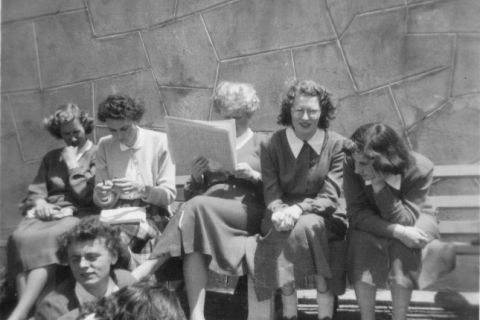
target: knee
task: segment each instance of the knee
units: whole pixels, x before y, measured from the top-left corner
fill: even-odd
[[[298,230],[313,229],[322,231],[325,230],[325,223],[323,217],[313,214],[309,214],[305,215],[301,215],[294,228]]]

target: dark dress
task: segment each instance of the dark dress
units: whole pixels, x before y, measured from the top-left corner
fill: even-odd
[[[265,200],[268,207],[262,225],[262,233],[249,250],[253,257],[248,259],[253,275],[258,300],[270,298],[273,290],[292,283],[303,284],[307,276],[320,275],[329,280],[332,276],[329,259],[329,241],[343,239],[346,231],[346,220],[344,211],[339,206],[338,199],[341,195],[343,152],[343,137],[333,131],[325,131],[324,141],[319,155],[306,143],[296,159],[290,149],[285,128],[275,133],[262,149],[261,160]],[[273,226],[270,215],[281,207],[296,204],[302,207],[303,213],[292,230],[279,232]]]
[[[95,166],[95,145],[88,149],[79,160],[79,167],[69,171],[61,156],[63,148],[58,149],[48,152],[43,158],[37,174],[33,182],[29,185],[27,196],[22,203],[21,208],[24,215],[33,205],[34,200],[40,198],[44,199],[49,203],[57,205],[62,208],[72,208],[74,215],[59,219],[48,221],[24,217],[12,235],[13,257],[11,268],[26,271],[60,262],[57,256],[58,244],[58,236],[69,230],[79,222],[78,217],[98,213],[98,209],[94,205],[92,200],[94,184]]]
[[[347,269],[349,279],[352,284],[359,281],[379,287],[386,287],[387,279],[407,288],[417,287],[417,282],[421,269],[422,250],[407,247],[400,241],[393,238],[393,224],[399,224],[407,226],[416,226],[426,232],[431,240],[440,237],[434,210],[426,204],[427,195],[433,179],[433,166],[432,162],[420,154],[412,152],[410,164],[401,176],[401,182],[399,188],[388,184],[381,190],[375,194],[371,185],[367,185],[361,176],[355,174],[354,161],[350,156],[346,158],[344,166],[344,189],[350,226],[348,234]],[[433,255],[439,257],[435,252],[442,248],[436,243]],[[443,268],[447,265],[438,265],[435,269]]]
[[[153,258],[162,256],[177,257],[194,252],[198,252],[209,256],[209,269],[217,273],[238,276],[246,273],[245,257],[245,243],[248,236],[259,233],[264,206],[261,182],[255,183],[241,179],[237,179],[222,172],[212,173],[206,172],[203,183],[187,183],[186,196],[190,199],[181,206],[160,236],[151,256]],[[260,145],[264,137],[255,133],[247,143],[237,150],[237,163],[247,162],[255,171],[260,171]]]

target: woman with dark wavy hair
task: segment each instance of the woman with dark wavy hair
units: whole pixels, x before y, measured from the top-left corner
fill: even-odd
[[[350,142],[346,149],[347,155],[344,167],[344,187],[349,223],[347,261],[347,269],[349,278],[354,287],[361,313],[362,320],[375,320],[375,301],[376,289],[389,284],[392,292],[393,320],[405,320],[412,290],[417,287],[421,268],[421,249],[439,236],[434,211],[426,205],[426,198],[433,179],[433,163],[422,155],[409,150],[398,134],[390,127],[381,123],[370,123],[359,127],[353,134]],[[436,264],[434,271],[440,269],[442,265]],[[438,242],[435,247],[440,248]]]
[[[271,299],[274,289],[281,289],[283,309],[282,314],[283,319],[297,319],[297,299],[295,287],[308,276],[314,276],[317,289],[318,319],[331,319],[333,314],[335,289],[331,285],[332,271],[330,265],[329,240],[343,239],[346,229],[345,215],[338,203],[342,182],[343,145],[344,137],[328,129],[329,123],[333,118],[335,110],[330,94],[322,87],[314,81],[297,81],[290,86],[282,103],[278,123],[287,127],[274,133],[270,140],[261,147],[261,165],[264,184],[264,196],[267,207],[262,224],[261,236],[257,242],[253,263],[253,276],[258,300]],[[263,319],[265,315],[252,315],[250,319]]]
[[[37,174],[33,182],[28,186],[28,193],[20,206],[24,218],[12,235],[15,261],[15,270],[22,270],[17,276],[17,287],[20,298],[16,307],[8,319],[10,320],[27,318],[29,311],[52,276],[56,266],[59,261],[56,254],[58,247],[57,237],[74,226],[78,223],[78,217],[98,212],[93,203],[92,197],[94,185],[95,165],[95,146],[86,136],[93,130],[93,120],[75,104],[69,103],[58,108],[54,114],[44,119],[45,129],[57,139],[62,139],[67,146],[50,151],[43,157]]]

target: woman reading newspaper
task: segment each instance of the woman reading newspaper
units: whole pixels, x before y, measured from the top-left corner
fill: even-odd
[[[223,82],[217,86],[213,99],[214,107],[224,119],[235,119],[236,133],[237,168],[234,172],[214,171],[206,157],[202,156],[193,159],[191,177],[186,186],[186,195],[188,200],[172,219],[158,241],[150,260],[143,264],[132,273],[138,278],[146,277],[170,257],[184,256],[184,276],[192,320],[204,320],[205,291],[208,269],[218,273],[238,276],[247,273],[244,261],[246,239],[250,235],[258,233],[264,207],[262,193],[262,183],[260,171],[260,145],[263,136],[253,133],[249,126],[250,120],[259,106],[259,100],[254,89],[250,84]]]

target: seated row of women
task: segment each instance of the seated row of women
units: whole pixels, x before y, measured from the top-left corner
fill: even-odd
[[[92,120],[74,104],[62,106],[45,124],[53,135],[64,140],[67,146],[47,153],[23,203],[24,218],[12,237],[20,271],[17,283],[20,299],[9,320],[24,319],[52,277],[55,265],[59,263],[57,237],[77,225],[79,217],[98,212],[99,208],[124,207],[145,207],[148,219],[145,223],[122,226],[122,242],[130,246],[128,267],[136,280],[148,278],[169,259],[179,256],[183,261],[183,269],[191,320],[203,320],[208,270],[234,276],[249,274],[253,298],[249,299],[249,319],[268,319],[271,308],[266,308],[276,290],[281,290],[283,319],[297,319],[296,287],[307,277],[314,277],[317,291],[318,318],[324,320],[333,318],[336,289],[331,281],[336,271],[331,268],[330,242],[347,238],[348,248],[345,259],[349,279],[355,289],[363,320],[374,319],[375,290],[389,283],[393,296],[393,315],[396,320],[405,319],[411,293],[416,286],[421,267],[421,249],[439,236],[433,210],[427,210],[425,204],[432,178],[433,164],[425,157],[408,149],[400,136],[389,126],[379,123],[363,125],[348,140],[328,128],[337,110],[328,91],[313,81],[295,81],[288,89],[282,102],[278,122],[284,128],[267,137],[251,130],[250,122],[261,102],[250,84],[221,82],[214,91],[213,106],[223,119],[234,119],[236,128],[237,169],[233,172],[226,172],[213,165],[206,154],[192,160],[191,176],[185,187],[187,199],[170,218],[168,207],[175,199],[175,168],[170,157],[165,134],[138,127],[145,110],[142,104],[125,95],[111,95],[99,105],[97,119],[106,124],[111,134],[100,139],[97,148],[85,136],[92,131]],[[346,209],[339,201],[343,189],[346,202]]]

